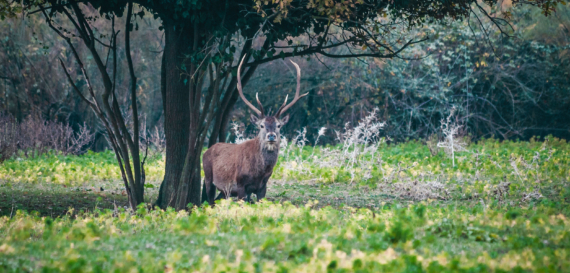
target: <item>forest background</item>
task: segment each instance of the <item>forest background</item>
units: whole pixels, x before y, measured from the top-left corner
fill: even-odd
[[[464,125],[461,134],[476,139],[495,137],[501,139],[529,139],[533,136],[553,136],[568,139],[570,135],[570,39],[570,9],[568,5],[559,4],[556,12],[547,17],[542,16],[540,8],[528,7],[510,10],[509,3],[505,2],[498,9],[508,14],[511,25],[507,37],[482,16],[480,24],[470,24],[469,20],[451,21],[447,24],[429,24],[413,31],[426,33],[430,40],[412,46],[403,53],[402,58],[384,59],[363,58],[337,59],[315,56],[294,59],[302,68],[302,90],[309,93],[308,98],[297,104],[292,111],[292,119],[283,131],[290,138],[306,126],[308,138],[315,137],[322,126],[332,129],[319,139],[320,144],[335,143],[334,129],[341,130],[347,123],[355,124],[375,108],[380,108],[379,117],[386,122],[385,135],[393,141],[427,138],[440,132],[440,122],[455,106],[459,124]],[[77,133],[84,123],[95,136],[91,149],[98,151],[108,148],[103,127],[99,123],[96,116],[74,92],[58,62],[58,58],[71,61],[72,53],[66,47],[66,42],[51,31],[42,16],[26,16],[22,18],[8,18],[0,22],[0,98],[0,110],[4,116],[10,116],[19,121],[31,117],[69,124]],[[159,22],[148,16],[136,22],[135,30],[131,34],[132,56],[138,78],[137,90],[139,111],[148,134],[162,135],[163,108],[160,90],[160,69],[164,40],[163,30],[159,30]],[[275,109],[294,88],[296,79],[293,69],[280,59],[260,65],[245,88],[246,96],[253,97],[258,93],[261,101]],[[245,135],[253,135],[255,127],[248,122],[246,106],[239,100],[233,109],[230,120],[245,129]],[[119,64],[117,87],[121,107],[130,105],[128,70]],[[85,69],[90,75],[98,72],[86,48],[80,45],[77,52],[86,60]],[[104,20],[92,22],[101,33],[111,26]],[[117,57],[120,64],[127,62],[119,46]],[[227,125],[226,140],[232,142],[235,136]],[[87,83],[78,75],[78,88]],[[397,28],[403,35],[409,30]],[[348,49],[336,48],[339,54]],[[71,65],[70,71],[79,68]],[[128,109],[121,109],[128,116]],[[95,81],[94,86],[103,84]],[[140,12],[135,5],[134,12]]]

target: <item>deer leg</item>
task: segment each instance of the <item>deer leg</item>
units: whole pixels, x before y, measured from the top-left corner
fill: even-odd
[[[208,201],[208,202],[210,206],[214,206],[214,200],[216,188],[213,184],[212,182],[212,178],[211,176],[209,177],[205,177],[205,182],[204,184]]]
[[[260,189],[256,192],[257,199],[258,201],[264,198],[265,198],[266,194],[267,184],[268,181],[270,176],[266,176],[268,177],[264,178]]]
[[[258,190],[256,194],[257,198],[258,201],[264,198],[265,198],[266,194],[266,186],[264,186],[259,190]]]
[[[209,156],[205,156],[203,160],[203,167],[205,175],[204,180],[204,184],[206,195],[207,200],[210,206],[214,206],[214,199],[215,195],[216,187],[213,182],[214,178],[212,166],[212,163]],[[206,200],[202,200],[203,203]]]
[[[239,187],[237,190],[237,194],[238,200],[244,200],[246,197],[246,192],[244,188],[243,187]]]
[[[206,189],[208,198],[208,202],[212,207],[215,203],[215,198],[214,200],[216,188],[212,185],[208,186],[210,187],[206,186]]]
[[[252,194],[253,193],[248,193],[246,199],[246,201],[252,204],[253,204],[256,202],[251,198]]]

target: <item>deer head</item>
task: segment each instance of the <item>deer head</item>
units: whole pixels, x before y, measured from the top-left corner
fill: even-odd
[[[289,115],[288,114],[281,118],[281,115],[290,108],[301,98],[309,94],[307,93],[300,96],[300,87],[301,71],[299,67],[295,62],[291,61],[295,67],[297,72],[297,86],[295,96],[291,103],[287,104],[288,96],[287,95],[283,104],[273,116],[266,116],[262,104],[259,99],[257,93],[256,96],[257,103],[259,106],[260,110],[251,104],[245,97],[243,93],[241,81],[241,66],[246,58],[245,55],[238,66],[237,77],[237,88],[240,96],[244,103],[256,114],[252,114],[250,119],[253,124],[256,124],[259,130],[258,138],[263,149],[269,151],[269,152],[278,151],[280,139],[280,128],[287,123],[289,119]]]

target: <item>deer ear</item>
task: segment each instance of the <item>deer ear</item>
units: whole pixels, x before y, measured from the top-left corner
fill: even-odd
[[[250,116],[250,120],[252,124],[257,124],[258,120],[258,117],[255,115],[253,114]]]
[[[281,121],[282,125],[285,125],[289,120],[289,114],[288,114],[282,118]]]

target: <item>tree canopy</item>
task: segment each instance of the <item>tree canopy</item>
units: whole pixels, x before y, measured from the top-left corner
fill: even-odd
[[[252,54],[256,61],[245,65],[249,66],[280,58],[318,54],[330,57],[375,57],[388,58],[397,57],[399,53],[409,45],[425,40],[425,37],[400,37],[390,40],[393,28],[402,25],[408,28],[428,23],[444,22],[450,19],[461,20],[471,15],[474,8],[483,9],[476,1],[365,1],[361,0],[343,1],[318,0],[314,1],[275,0],[271,1],[182,1],[168,0],[110,1],[96,0],[86,1],[36,0],[27,2],[27,8],[31,13],[38,12],[32,8],[38,5],[52,13],[64,13],[77,3],[87,3],[99,11],[102,17],[124,16],[128,3],[134,3],[143,8],[135,14],[135,18],[150,15],[160,19],[163,24],[160,29],[166,26],[176,26],[190,32],[196,27],[200,36],[211,36],[197,45],[198,48],[207,48],[218,38],[238,34],[243,37],[264,36],[268,45],[266,51]],[[329,51],[338,46],[352,47],[356,52],[338,55]],[[507,24],[505,19],[488,14],[502,30]],[[543,6],[546,14],[556,1],[537,1],[536,4]],[[196,51],[192,57],[197,63],[207,55]],[[308,41],[301,43],[294,39],[309,34]],[[3,13],[10,14],[20,11],[21,7],[15,7]],[[499,1],[486,0],[485,4],[494,5]]]

